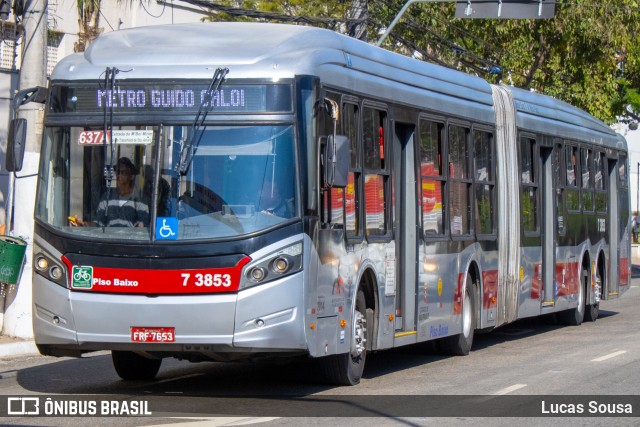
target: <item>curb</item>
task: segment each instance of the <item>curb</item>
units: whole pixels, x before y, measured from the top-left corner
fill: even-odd
[[[0,357],[21,355],[34,354],[40,354],[36,346],[34,341],[16,341],[18,342],[4,343],[0,344]]]

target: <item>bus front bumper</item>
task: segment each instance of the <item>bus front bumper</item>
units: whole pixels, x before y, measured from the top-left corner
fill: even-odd
[[[123,350],[143,352],[160,352],[170,356],[183,357],[185,353],[197,352],[213,359],[234,358],[253,353],[307,352],[307,347],[304,326],[302,272],[277,281],[243,290],[237,293],[221,294],[162,296],[128,295],[71,291],[47,281],[39,275],[34,275],[34,300],[33,304],[35,341],[42,354],[58,356],[79,356],[84,352],[104,350]],[[132,328],[173,328],[176,337],[172,343],[132,342]]]

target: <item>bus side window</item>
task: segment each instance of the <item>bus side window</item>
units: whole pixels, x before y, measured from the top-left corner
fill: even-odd
[[[360,110],[357,104],[351,103],[345,103],[343,106],[342,123],[343,134],[349,138],[350,144],[350,162],[347,187],[344,190],[344,222],[347,239],[358,240],[362,239],[362,226],[360,206],[362,182],[362,164],[361,159],[359,126]]]
[[[365,162],[364,190],[365,194],[365,224],[367,237],[390,237],[389,213],[390,209],[389,172],[385,165],[385,146],[384,141],[386,125],[386,112],[378,109],[365,107],[363,115],[363,131]]]
[[[472,178],[469,172],[470,153],[469,144],[469,129],[461,126],[450,125],[448,129],[449,155],[449,213],[451,236],[463,236],[470,235],[471,231],[471,207],[470,190],[472,183]]]
[[[493,234],[495,222],[494,215],[494,194],[495,180],[493,156],[494,156],[494,141],[492,133],[476,130],[474,133],[474,162],[475,178],[476,228],[477,235],[486,235]]]
[[[425,237],[443,236],[445,232],[444,221],[444,180],[442,166],[442,153],[444,134],[443,135],[444,124],[427,120],[420,120],[420,171],[421,181],[419,195],[421,200],[422,222],[422,228]]]

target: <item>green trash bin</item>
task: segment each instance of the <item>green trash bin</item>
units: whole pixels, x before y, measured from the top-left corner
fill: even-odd
[[[25,241],[19,238],[4,235],[0,237],[0,283],[10,284],[14,285],[18,283],[21,275],[24,262],[27,244]]]

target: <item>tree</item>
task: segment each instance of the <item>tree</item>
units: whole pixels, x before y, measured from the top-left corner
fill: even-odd
[[[640,110],[640,98],[636,89],[640,81],[638,37],[640,26],[640,14],[637,0],[575,0],[556,2],[556,18],[547,20],[454,19],[455,5],[447,3],[431,4],[419,4],[411,8],[400,29],[394,29],[390,42],[385,45],[394,49],[416,49],[452,67],[483,76],[494,83],[499,81],[554,96],[585,110],[604,121],[612,122],[625,111],[626,105],[630,104]],[[370,11],[371,15],[380,16],[379,22],[390,22],[389,17],[402,7],[404,0],[376,0],[379,12]]]
[[[101,0],[76,0],[76,6],[78,14],[78,25],[79,29],[78,36],[78,40],[74,45],[74,52],[83,52],[92,41],[102,33],[103,29],[99,27],[99,23]]]

